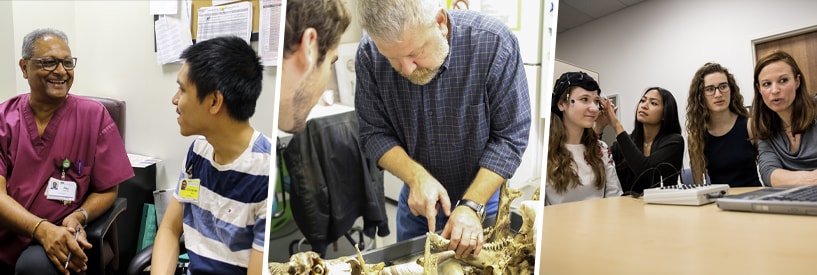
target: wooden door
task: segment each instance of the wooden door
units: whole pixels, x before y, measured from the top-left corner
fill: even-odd
[[[806,83],[809,93],[813,94],[817,94],[817,68],[817,26],[809,28],[810,30],[787,35],[783,35],[756,43],[755,44],[755,62],[772,51],[777,50],[781,50],[790,54],[795,60],[803,73],[803,79]]]

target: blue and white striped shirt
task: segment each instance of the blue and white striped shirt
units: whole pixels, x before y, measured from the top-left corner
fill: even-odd
[[[191,173],[190,178],[200,179],[199,200],[194,203],[183,203],[183,225],[186,248],[190,257],[190,274],[246,274],[251,250],[263,251],[267,211],[266,202],[268,194],[271,147],[270,139],[255,130],[249,147],[234,161],[226,166],[213,162],[214,148],[202,137],[197,138],[189,149],[182,178],[187,173]],[[178,189],[175,193],[178,198]]]
[[[378,50],[370,37],[364,36],[358,49],[356,60],[356,92],[355,105],[359,121],[361,145],[369,157],[379,160],[390,148],[400,146],[445,186],[452,201],[460,199],[475,177],[480,167],[484,167],[506,178],[510,178],[518,167],[528,142],[531,114],[527,82],[516,36],[498,20],[473,11],[455,10],[448,12],[450,24],[450,52],[436,77],[426,85],[415,85],[399,74]]]

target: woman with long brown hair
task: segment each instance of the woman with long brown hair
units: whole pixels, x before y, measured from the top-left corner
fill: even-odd
[[[592,128],[601,111],[600,102],[600,90],[597,82],[584,72],[568,72],[561,75],[554,86],[551,109],[551,119],[547,165],[547,181],[545,189],[544,201],[545,205],[616,196],[620,196],[622,192],[610,152],[606,144],[598,138]]]
[[[687,107],[687,118],[686,125],[688,136],[689,154],[692,178],[695,184],[704,184],[704,174],[710,177],[711,183],[722,184],[728,184],[732,187],[747,187],[761,186],[757,171],[757,148],[749,139],[750,135],[748,120],[749,113],[743,105],[743,97],[733,75],[724,67],[717,63],[710,62],[705,64],[697,70],[691,81]]]
[[[751,125],[754,139],[758,141],[759,169],[763,182],[770,186],[787,185],[802,185],[817,184],[817,134],[817,128],[814,123],[817,118],[817,105],[814,100],[813,95],[809,94],[801,71],[795,60],[786,52],[776,51],[758,60],[754,73],[754,95]]]

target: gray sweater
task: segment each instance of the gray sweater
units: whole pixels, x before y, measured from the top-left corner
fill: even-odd
[[[800,137],[800,146],[796,152],[789,153],[789,142],[784,131],[776,133],[769,140],[760,140],[758,144],[759,162],[759,167],[761,178],[765,185],[770,186],[771,182],[770,178],[772,172],[776,169],[784,169],[792,171],[808,171],[817,169],[817,123],[806,130]]]

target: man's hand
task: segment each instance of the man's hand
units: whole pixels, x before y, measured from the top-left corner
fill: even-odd
[[[86,250],[92,248],[92,244],[88,242],[86,232],[83,227],[81,220],[85,218],[81,213],[75,212],[63,219],[62,225],[74,235],[76,228],[80,228],[79,234],[75,236],[76,242],[82,249]],[[87,269],[87,263],[88,259],[84,252],[85,251],[80,251],[83,257],[77,257],[80,255],[75,252],[72,253],[71,262],[67,268],[78,273]]]
[[[479,216],[471,209],[467,207],[456,207],[452,213],[442,233],[442,237],[450,240],[449,250],[456,250],[455,257],[458,259],[467,257],[473,252],[473,256],[477,256],[481,250],[484,241],[482,231],[482,224]]]
[[[447,217],[451,214],[450,208],[451,204],[449,197],[445,188],[431,175],[427,175],[419,178],[417,181],[410,185],[410,192],[407,204],[412,214],[416,216],[422,216],[426,217],[428,222],[429,232],[436,232],[436,216],[438,212],[438,201]]]
[[[48,258],[60,273],[68,275],[70,270],[76,272],[86,270],[88,258],[82,249],[91,247],[90,243],[87,242],[84,230],[82,230],[75,240],[74,234],[77,223],[75,219],[66,218],[65,220],[74,220],[72,221],[63,221],[63,224],[71,224],[75,227],[59,226],[46,222],[42,223],[35,233],[35,238],[42,246]],[[64,267],[67,260],[69,251],[72,255],[67,271]]]

